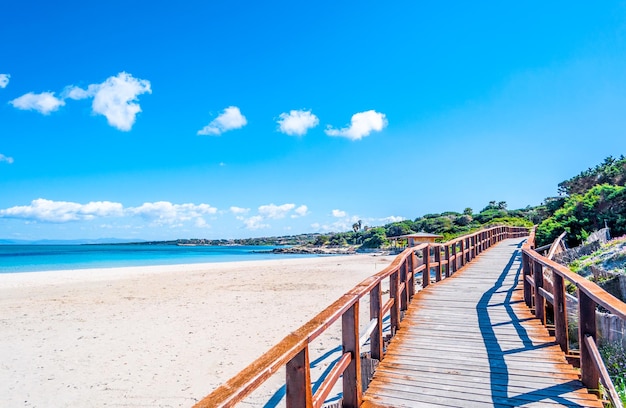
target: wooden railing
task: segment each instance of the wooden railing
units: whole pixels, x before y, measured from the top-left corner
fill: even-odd
[[[534,230],[523,247],[524,300],[527,306],[534,309],[535,315],[546,326],[547,310],[547,304],[551,305],[550,311],[553,315],[555,336],[557,342],[565,353],[569,355],[568,321],[565,280],[576,286],[578,302],[577,316],[578,320],[578,328],[579,360],[581,371],[581,380],[586,387],[593,390],[598,390],[600,381],[615,407],[623,407],[620,399],[611,380],[597,347],[596,310],[598,306],[626,321],[626,304],[622,302],[592,282],[584,278],[565,267],[541,255],[534,250]],[[544,280],[545,276],[551,277],[549,281]]]
[[[493,227],[443,243],[425,243],[406,249],[384,270],[364,280],[307,323],[286,337],[257,360],[199,402],[194,407],[230,407],[241,401],[282,367],[286,366],[286,407],[321,407],[337,381],[342,377],[343,385],[343,407],[359,407],[362,401],[362,388],[360,362],[361,348],[369,339],[371,359],[384,359],[383,317],[389,315],[392,337],[401,326],[402,312],[407,309],[416,290],[416,275],[421,274],[422,287],[449,277],[489,247],[506,238],[528,236],[528,229],[517,227]],[[340,318],[342,329],[342,355],[314,394],[312,391],[309,358],[309,344]],[[360,300],[369,295],[370,321],[363,334],[359,335],[359,310]],[[382,284],[389,279],[389,294],[384,302]]]

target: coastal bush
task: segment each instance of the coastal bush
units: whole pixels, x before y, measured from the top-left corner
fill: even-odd
[[[416,232],[413,228],[412,230],[413,222],[409,220],[405,221],[397,222],[388,224],[384,227],[385,229],[385,233],[387,237],[391,237],[404,235]]]
[[[614,342],[608,344],[602,345],[599,349],[608,372],[619,394],[623,404],[626,404],[626,351],[620,342]]]
[[[318,246],[322,246],[328,243],[330,239],[327,235],[321,235],[317,237],[316,238],[313,244],[313,245]]]
[[[538,226],[536,234],[537,245],[540,246],[549,244],[564,231],[568,233],[566,238],[568,246],[573,247],[577,246],[588,236],[589,232],[603,228],[606,222],[614,235],[620,235],[626,232],[626,188],[621,186],[602,184],[593,187],[583,195],[577,194],[567,198],[561,208],[555,211],[554,215],[544,221]]]
[[[518,217],[508,216],[506,217],[494,218],[484,226],[503,225],[521,227],[526,227],[528,228],[533,227],[533,223],[527,219]]]
[[[623,186],[626,184],[626,159],[623,155],[616,159],[611,156],[607,157],[604,162],[592,168],[587,169],[576,176],[562,182],[558,184],[558,190],[560,194],[564,194],[569,196],[577,194],[584,194],[590,189],[597,185],[603,184],[607,184]]]

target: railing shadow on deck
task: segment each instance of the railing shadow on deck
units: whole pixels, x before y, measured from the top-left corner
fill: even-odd
[[[479,325],[485,347],[489,356],[491,396],[493,403],[497,406],[503,399],[514,406],[522,405],[545,400],[548,391],[551,396],[550,399],[557,403],[567,406],[576,407],[584,407],[560,395],[570,393],[577,382],[572,381],[512,396],[509,392],[509,377],[506,356],[521,352],[556,345],[554,341],[543,344],[534,345],[530,337],[518,318],[513,307],[513,296],[515,292],[520,290],[518,286],[523,271],[522,266],[522,243],[513,245],[519,248],[512,255],[507,264],[492,287],[484,293],[476,307]],[[499,324],[492,324],[489,311],[493,306],[503,306],[510,319],[506,324],[512,324],[522,344],[522,347],[505,351],[499,344],[495,329]],[[506,293],[504,302],[494,305],[490,303],[495,294]],[[509,283],[509,275],[516,266],[513,278]]]
[[[501,226],[487,229],[440,244],[424,243],[407,249],[397,256],[387,268],[363,281],[297,330],[289,335],[242,371],[197,403],[194,407],[231,407],[241,401],[282,367],[286,366],[285,398],[287,407],[322,407],[335,383],[341,378],[343,383],[342,406],[348,408],[361,406],[362,398],[362,388],[360,363],[362,345],[369,341],[371,359],[383,360],[386,340],[383,335],[383,318],[388,317],[390,324],[390,337],[402,326],[402,312],[406,310],[416,291],[416,275],[420,274],[422,288],[446,278],[458,271],[488,248],[505,239],[528,236],[528,228]],[[311,380],[309,354],[309,344],[335,322],[341,320],[342,328],[341,355],[314,392]],[[359,333],[359,310],[360,300],[369,296],[370,321],[363,333]],[[389,281],[389,296],[383,297],[382,284],[385,279]]]
[[[553,319],[556,340],[565,354],[569,354],[570,359],[577,360],[581,370],[581,381],[588,388],[599,394],[600,384],[604,387],[606,395],[611,401],[614,407],[624,408],[599,352],[597,344],[599,339],[596,324],[596,309],[600,307],[626,322],[626,304],[613,296],[594,283],[573,272],[569,269],[535,252],[535,231],[534,229],[522,249],[522,256],[524,295],[524,301],[543,325],[547,325],[548,316]],[[579,345],[579,355],[570,355],[568,331],[568,315],[566,297],[566,281],[575,286],[578,300],[576,315],[578,322],[577,341]]]

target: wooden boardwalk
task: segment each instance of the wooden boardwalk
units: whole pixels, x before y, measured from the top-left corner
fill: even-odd
[[[386,407],[472,407],[542,406],[603,407],[597,398],[589,393],[579,380],[578,371],[567,363],[560,348],[539,321],[531,313],[522,300],[521,245],[523,238],[505,240],[482,254],[477,260],[455,275],[419,292],[407,311],[399,331],[392,341],[364,396],[363,408]]]

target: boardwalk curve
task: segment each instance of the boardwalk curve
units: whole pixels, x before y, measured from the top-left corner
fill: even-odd
[[[386,350],[385,358],[380,364],[363,398],[363,408],[386,407],[465,407],[548,406],[603,407],[596,396],[589,393],[580,381],[578,371],[568,364],[558,344],[524,304],[523,300],[521,254],[521,237],[505,240],[480,255],[478,259],[453,276],[416,294],[404,317],[404,324]]]

